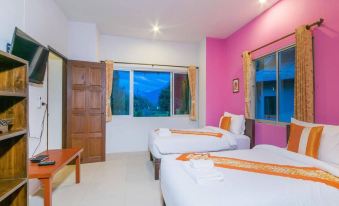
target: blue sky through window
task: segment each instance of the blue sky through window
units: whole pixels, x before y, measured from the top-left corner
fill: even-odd
[[[134,116],[138,117],[147,116],[170,116],[170,72],[165,72],[135,71],[134,74]]]

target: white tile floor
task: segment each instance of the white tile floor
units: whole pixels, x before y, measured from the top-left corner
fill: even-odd
[[[75,184],[75,170],[74,166],[68,166],[56,175],[53,182],[53,206],[136,206],[161,206],[162,204],[159,182],[154,180],[152,163],[149,160],[148,153],[130,153],[107,155],[106,162],[100,163],[85,164],[81,165],[81,184]],[[41,189],[38,193],[30,197],[30,206],[43,206],[42,192]]]

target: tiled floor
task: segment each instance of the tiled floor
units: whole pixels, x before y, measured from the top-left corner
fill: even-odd
[[[99,163],[85,164],[81,165],[81,184],[75,184],[75,171],[73,166],[68,166],[57,174],[53,183],[53,206],[136,206],[162,206],[159,182],[153,179],[153,167],[150,161],[147,153],[126,153],[124,154],[107,155],[107,162]],[[43,206],[42,190],[30,198],[30,206]]]

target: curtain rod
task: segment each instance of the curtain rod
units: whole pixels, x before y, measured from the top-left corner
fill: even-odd
[[[270,45],[282,40],[291,36],[295,34],[295,32],[288,34],[280,38],[266,44],[249,52],[250,53],[252,53],[264,48]],[[321,18],[319,20],[311,24],[306,25],[306,29],[308,29],[308,30],[315,26],[321,27],[320,26],[323,24],[324,20],[325,19]]]
[[[187,68],[190,66],[186,66],[170,65],[154,64],[138,63],[124,62],[120,62],[116,61],[113,63],[120,64],[135,65],[150,66],[155,67],[153,66],[169,67],[183,68]],[[199,69],[199,67],[196,67],[196,69]]]

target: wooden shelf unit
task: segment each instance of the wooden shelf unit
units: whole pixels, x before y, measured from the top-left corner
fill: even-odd
[[[28,185],[27,172],[28,150],[27,137],[29,128],[28,127],[28,65],[26,61],[7,53],[0,51],[0,119],[6,119],[11,120],[11,124],[8,133],[0,133],[0,206],[28,206]]]

